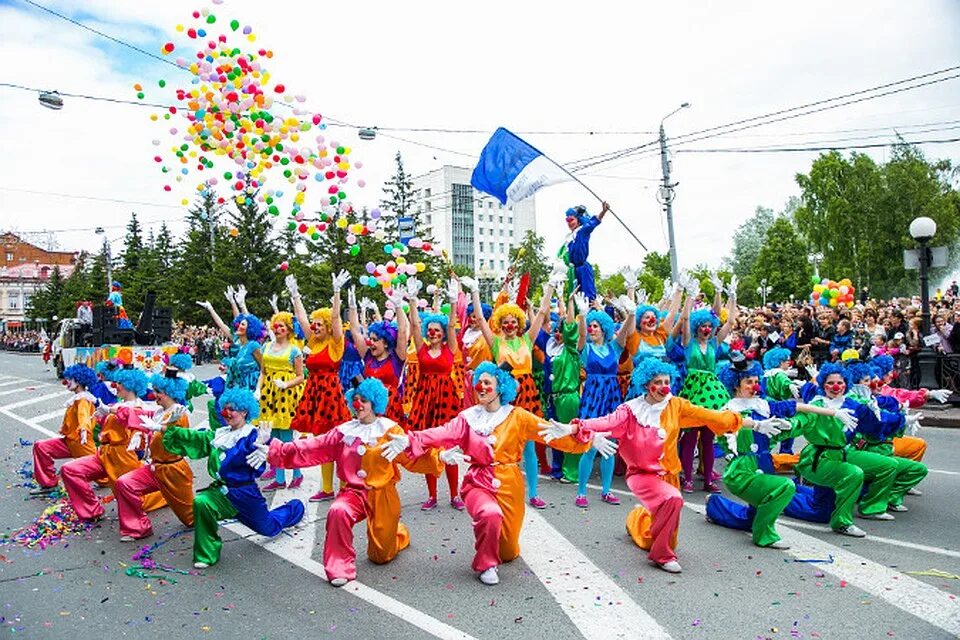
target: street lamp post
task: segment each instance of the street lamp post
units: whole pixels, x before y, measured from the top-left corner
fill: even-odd
[[[112,262],[110,245],[107,236],[103,227],[96,227],[95,234],[103,236],[103,249],[105,254],[107,283],[107,296],[109,296],[113,282],[112,273]]]
[[[669,251],[671,270],[671,278],[673,282],[679,282],[679,273],[672,212],[672,202],[674,198],[674,189],[677,183],[670,183],[670,163],[668,157],[667,144],[664,123],[667,119],[681,110],[690,106],[690,102],[685,102],[665,116],[661,121],[659,129],[659,139],[661,156],[662,176],[662,185],[658,195],[664,207],[666,214],[668,231]]]
[[[930,334],[929,273],[932,256],[928,244],[935,235],[937,230],[936,222],[929,217],[918,217],[912,221],[909,227],[909,233],[919,245],[919,268],[921,305],[922,339]],[[921,340],[921,348],[917,355],[918,364],[920,369],[920,387],[925,388],[937,388],[941,386],[936,379],[934,370],[936,361],[936,354]]]
[[[813,266],[814,275],[819,281],[819,265],[822,261],[824,256],[821,252],[816,252],[808,255],[808,260]]]
[[[765,308],[767,301],[767,297],[772,290],[773,287],[767,286],[767,279],[763,278],[760,282],[760,286],[757,288],[757,292],[762,298],[762,303]]]

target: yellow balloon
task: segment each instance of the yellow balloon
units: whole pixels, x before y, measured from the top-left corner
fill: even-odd
[[[418,261],[415,265],[417,272],[421,272],[425,271],[425,263],[419,262]]]
[[[397,264],[405,264],[406,262],[406,258],[402,256],[401,256],[396,259]]]
[[[346,219],[345,218],[341,218],[336,221],[336,226],[341,229],[345,229],[347,227],[348,223]]]

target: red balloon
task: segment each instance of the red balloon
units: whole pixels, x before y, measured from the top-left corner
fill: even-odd
[[[275,93],[281,94],[285,92],[285,86],[282,84],[277,84],[274,89]]]

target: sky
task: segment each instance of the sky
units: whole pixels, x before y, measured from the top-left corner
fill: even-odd
[[[376,140],[360,141],[355,127],[331,127],[326,135],[351,146],[366,187],[349,190],[355,205],[376,206],[399,149],[411,174],[422,174],[445,164],[471,167],[493,129],[507,126],[561,163],[653,141],[661,119],[684,101],[692,105],[666,120],[668,138],[953,66],[960,60],[960,4],[947,0],[920,2],[873,1],[609,3],[553,2],[323,2],[222,0],[156,2],[37,0],[72,19],[157,54],[164,42],[188,43],[174,25],[192,25],[191,11],[208,8],[222,20],[253,26],[258,46],[273,49],[272,78],[307,98],[305,107],[342,122],[382,128]],[[166,194],[151,140],[169,141],[166,127],[150,121],[148,108],[67,98],[61,112],[39,107],[36,93],[1,88],[0,227],[22,232],[54,231],[61,250],[95,249],[102,240],[93,230],[101,225],[117,251],[131,210],[154,231],[164,219],[176,233],[182,232],[188,186]],[[794,175],[808,170],[817,153],[692,153],[684,149],[776,146],[849,140],[846,144],[886,142],[899,130],[907,140],[960,137],[960,83],[960,79],[676,147],[672,156],[673,178],[677,183],[674,216],[680,267],[717,266],[730,251],[733,232],[759,205],[779,210],[790,196],[799,195]],[[38,10],[22,0],[0,0],[0,83],[135,100],[134,82],[147,87],[147,99],[165,101],[157,80],[185,87],[190,75]],[[661,160],[655,151],[592,167],[577,175],[605,200],[651,251],[666,251],[666,225],[656,196]],[[537,193],[537,227],[551,255],[566,233],[562,212],[576,203],[597,211],[599,203],[580,186],[569,182]],[[592,256],[604,272],[640,263],[644,251],[609,217],[594,235]],[[960,144],[924,145],[927,157],[960,160]],[[477,130],[475,134],[391,130],[419,128]],[[887,149],[864,150],[882,162]],[[615,133],[553,135],[550,131]]]

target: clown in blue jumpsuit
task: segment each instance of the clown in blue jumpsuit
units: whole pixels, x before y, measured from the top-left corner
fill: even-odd
[[[596,217],[588,215],[585,207],[581,205],[567,210],[565,215],[570,234],[560,252],[559,256],[568,267],[568,285],[567,290],[572,292],[576,286],[579,290],[590,301],[596,298],[596,290],[593,267],[588,261],[590,236],[600,223],[609,208],[608,203],[604,203],[600,212]]]

